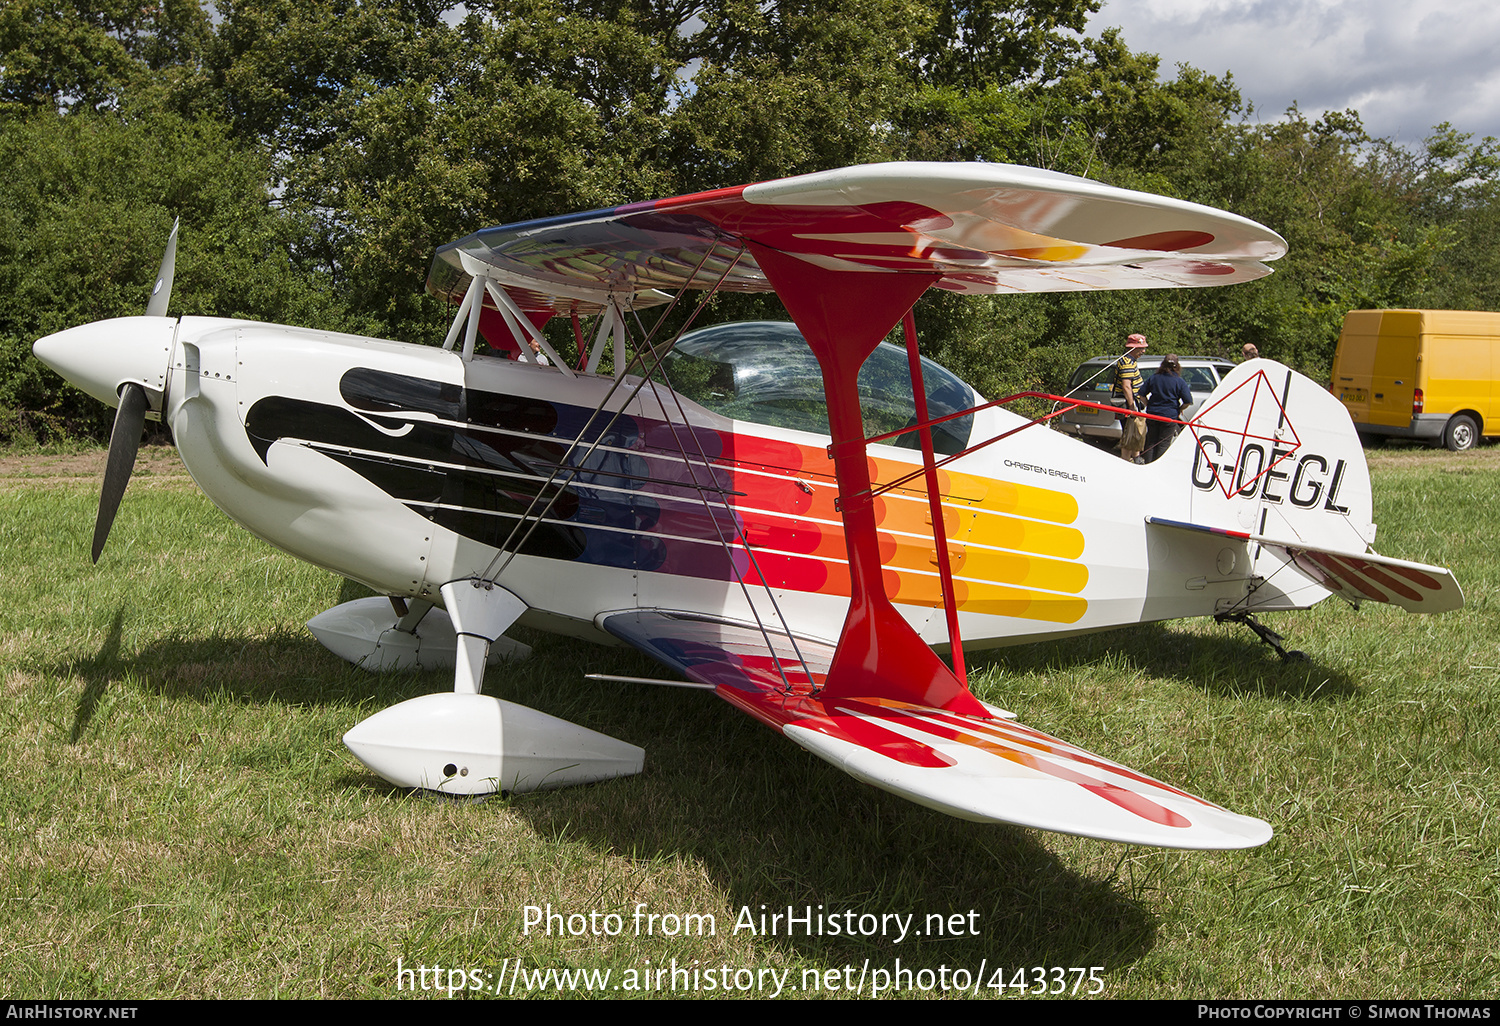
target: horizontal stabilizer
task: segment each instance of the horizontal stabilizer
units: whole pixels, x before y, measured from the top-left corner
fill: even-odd
[[[1265,536],[1253,533],[1165,519],[1147,517],[1146,522],[1154,526],[1226,536],[1262,546],[1279,553],[1306,575],[1333,592],[1356,604],[1365,600],[1393,604],[1411,612],[1436,613],[1460,609],[1464,601],[1462,590],[1449,570],[1440,567],[1381,556],[1370,552],[1352,552]]]
[[[715,685],[719,696],[779,731],[809,751],[860,780],[936,810],[971,821],[1000,822],[1115,841],[1178,848],[1217,849],[1242,848],[1264,843],[1273,833],[1266,822],[1237,814],[1004,717],[989,719],[889,699],[840,697],[823,700],[819,693],[835,648],[832,644],[700,614],[654,610],[611,613],[600,618],[601,627],[694,680]]]

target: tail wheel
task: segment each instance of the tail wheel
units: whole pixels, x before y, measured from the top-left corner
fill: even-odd
[[[1461,414],[1453,416],[1449,421],[1445,431],[1444,444],[1448,450],[1456,452],[1469,450],[1476,446],[1480,436],[1478,425],[1470,416]]]

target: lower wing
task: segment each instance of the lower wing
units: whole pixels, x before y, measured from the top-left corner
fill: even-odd
[[[695,681],[712,686],[721,697],[857,779],[936,810],[973,821],[1001,822],[1113,841],[1188,849],[1230,849],[1261,845],[1273,835],[1268,823],[1235,813],[1022,724],[998,708],[991,720],[885,698],[820,698],[820,686],[834,655],[834,644],[695,613],[654,610],[634,610],[603,615],[599,622],[605,630]]]

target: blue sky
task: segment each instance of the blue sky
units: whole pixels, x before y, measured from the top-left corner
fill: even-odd
[[[1275,121],[1294,100],[1309,117],[1327,110],[1357,109],[1371,135],[1393,138],[1409,146],[1418,147],[1434,125],[1446,120],[1477,137],[1500,136],[1500,7],[1491,0],[1109,0],[1088,25],[1090,36],[1117,25],[1131,50],[1159,54],[1164,78],[1172,78],[1177,63],[1188,63],[1213,74],[1232,72],[1244,98],[1256,104],[1255,120]]]

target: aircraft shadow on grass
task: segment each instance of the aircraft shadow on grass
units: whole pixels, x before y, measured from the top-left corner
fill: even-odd
[[[986,651],[970,656],[971,672],[993,671],[1002,680],[1016,673],[1091,666],[1107,660],[1158,679],[1184,681],[1208,694],[1225,697],[1253,694],[1276,699],[1334,701],[1356,696],[1362,690],[1358,680],[1342,669],[1327,665],[1314,650],[1305,652],[1303,659],[1279,660],[1267,647],[1241,633],[1184,634],[1164,624],[1149,624],[1084,637]]]

